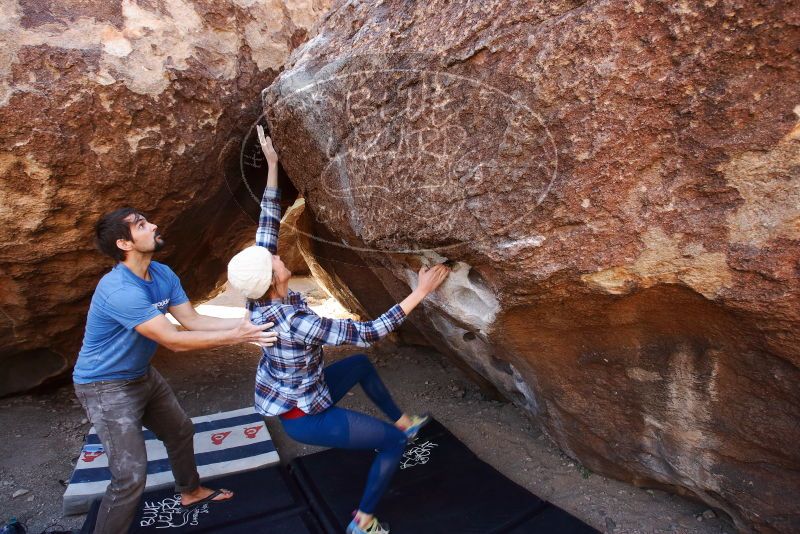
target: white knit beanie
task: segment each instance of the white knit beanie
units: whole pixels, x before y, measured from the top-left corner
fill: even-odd
[[[232,287],[239,291],[246,297],[252,299],[258,299],[266,293],[272,281],[272,256],[267,248],[259,246],[250,246],[238,253],[229,261],[227,270],[228,280]]]

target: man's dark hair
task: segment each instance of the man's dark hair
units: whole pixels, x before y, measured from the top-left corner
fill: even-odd
[[[95,244],[99,251],[117,261],[124,261],[126,252],[119,248],[116,243],[117,239],[122,239],[132,241],[132,236],[130,228],[130,222],[124,220],[132,214],[141,214],[136,210],[129,207],[124,207],[103,215],[96,224],[95,229]]]

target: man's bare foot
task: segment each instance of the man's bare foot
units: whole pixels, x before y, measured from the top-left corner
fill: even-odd
[[[189,506],[205,500],[214,501],[214,502],[227,500],[233,497],[234,493],[226,489],[213,490],[202,486],[200,486],[194,490],[186,492],[181,492],[181,506]],[[210,499],[209,499],[215,492],[219,492],[219,494]]]

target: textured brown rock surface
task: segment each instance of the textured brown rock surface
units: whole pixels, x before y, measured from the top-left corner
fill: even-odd
[[[243,136],[261,112],[258,92],[276,76],[290,50],[301,43],[330,2],[326,0],[252,2],[244,0],[201,1],[167,0],[145,1],[0,1],[0,223],[0,395],[24,389],[64,370],[79,348],[88,303],[97,280],[111,264],[92,249],[92,226],[102,212],[124,205],[134,205],[160,226],[169,246],[156,258],[173,266],[193,298],[201,297],[214,287],[230,255],[251,236],[258,207],[241,183],[243,174],[264,174],[252,145],[240,153]]]
[[[729,513],[742,530],[793,532],[800,530],[800,281],[800,8],[796,2],[448,2],[412,3],[390,0],[374,4],[338,2],[317,35],[292,55],[286,69],[263,97],[284,167],[314,213],[324,247],[339,249],[337,275],[364,307],[386,292],[394,299],[403,297],[420,262],[455,261],[455,270],[441,290],[411,319],[435,345],[453,352],[539,418],[559,445],[590,468],[641,484],[671,488],[695,496]],[[358,288],[342,276],[367,265],[381,283],[379,288]]]
[[[376,276],[368,265],[354,263],[355,258],[351,255],[342,255],[341,250],[328,240],[333,237],[324,226],[316,222],[307,208],[303,199],[299,199],[283,216],[279,238],[278,250],[283,260],[287,249],[292,262],[296,262],[300,268],[305,267],[325,291],[339,302],[353,314],[362,318],[378,316],[396,302],[383,286],[380,278]],[[411,322],[402,325],[398,332],[399,336],[404,343],[430,345],[427,340]],[[295,275],[300,271],[290,268]],[[295,251],[300,255],[299,259],[295,258]]]
[[[286,210],[282,217],[278,243],[278,250],[282,260],[288,269],[295,275],[307,275],[310,273],[309,268],[301,252],[301,241],[307,240],[307,236],[302,231],[299,227],[299,222],[305,210],[305,203],[302,198],[298,198],[295,203]]]

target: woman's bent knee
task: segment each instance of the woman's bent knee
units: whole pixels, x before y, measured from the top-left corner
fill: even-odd
[[[355,354],[348,357],[348,359],[355,365],[363,366],[372,368],[373,367],[367,355],[362,353],[358,353],[360,354]]]
[[[363,354],[358,354],[348,357],[352,362],[353,366],[358,369],[358,373],[363,377],[364,376],[372,374],[377,374],[377,371],[367,355]]]
[[[395,452],[400,451],[401,455],[408,443],[406,434],[395,427],[392,427],[392,429],[384,442],[384,446],[379,450],[388,451],[390,450]]]

